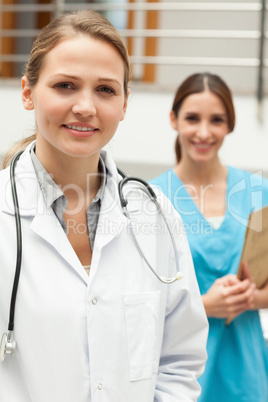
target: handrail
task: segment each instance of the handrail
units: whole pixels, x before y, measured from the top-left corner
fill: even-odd
[[[35,37],[39,34],[41,30],[37,29],[0,29],[0,37]]]
[[[260,35],[259,48],[259,61],[258,82],[257,90],[258,110],[258,117],[261,122],[263,119],[263,109],[262,109],[264,93],[263,95],[263,81],[264,81],[263,77],[265,62],[264,58],[264,54],[265,28],[266,6],[266,1],[262,0],[262,10],[261,14],[260,31],[261,37]]]
[[[147,64],[170,65],[200,65],[223,66],[229,66],[252,67],[259,67],[259,58],[232,58],[210,57],[194,57],[158,56],[130,56],[130,60],[132,64],[140,64],[144,63]],[[264,65],[268,67],[268,59],[264,61]]]
[[[258,58],[231,58],[209,57],[196,57],[156,56],[130,56],[130,60],[132,64],[145,64],[168,65],[195,65],[202,66],[200,65],[223,66],[246,67],[260,67],[260,62]],[[0,62],[26,62],[30,56],[26,54],[22,55],[0,54]],[[268,68],[268,59],[263,59],[263,66]]]
[[[259,39],[261,35],[259,31],[253,30],[200,30],[202,29],[197,30],[191,29],[187,30],[171,29],[127,29],[119,31],[123,37],[143,37],[172,38],[212,38],[235,39]],[[264,33],[268,39],[268,31]]]
[[[189,3],[185,2],[181,3],[174,2],[154,3],[143,2],[133,3],[69,3],[67,4],[62,1],[59,2],[46,4],[10,4],[0,5],[0,12],[18,12],[41,11],[55,11],[55,9],[66,11],[81,9],[90,9],[102,11],[116,11],[120,10],[131,11],[129,10],[138,11],[149,11],[153,10],[164,11],[245,11],[249,12],[254,11],[259,12],[262,8],[262,2],[254,3],[227,3],[223,2],[211,3],[207,2],[193,3]]]
[[[119,29],[120,34],[124,37],[146,37],[169,38],[204,38],[237,39],[261,39],[261,32],[254,30],[194,30],[190,29],[188,30],[166,29],[125,29],[121,30]],[[0,29],[0,37],[34,37],[39,34],[41,30],[37,29]],[[268,30],[264,34],[264,38],[268,38]]]

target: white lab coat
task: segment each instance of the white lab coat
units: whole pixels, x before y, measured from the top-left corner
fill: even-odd
[[[15,313],[15,335],[17,347],[14,357],[7,356],[4,362],[0,364],[0,402],[171,402],[196,401],[200,391],[196,378],[203,372],[206,356],[207,321],[198,288],[188,245],[179,217],[165,197],[160,195],[160,201],[173,228],[179,252],[180,268],[184,275],[183,279],[170,285],[160,283],[142,260],[129,233],[129,220],[123,215],[118,196],[117,185],[120,179],[114,163],[107,154],[102,153],[109,173],[99,219],[98,231],[96,235],[90,276],[88,277],[51,208],[47,209],[36,179],[28,148],[18,162],[16,168],[16,182],[21,214],[23,245],[22,267]],[[0,173],[0,335],[7,330],[11,293],[16,262],[16,232],[8,169]],[[160,220],[154,213],[143,192],[138,191],[133,195],[130,190],[134,186],[128,185],[134,217],[138,216],[140,221],[136,225],[137,235],[147,257],[158,272],[167,276],[174,276],[175,270],[171,241]]]

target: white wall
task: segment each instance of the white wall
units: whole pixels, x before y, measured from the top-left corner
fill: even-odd
[[[165,92],[157,92],[151,89],[143,90],[134,86],[130,95],[128,108],[125,120],[121,123],[117,133],[108,148],[118,163],[123,164],[145,165],[159,165],[159,168],[173,165],[175,161],[173,146],[176,134],[171,128],[169,122],[169,113],[173,98],[173,93]],[[268,172],[268,99],[264,103],[264,121],[261,125],[257,118],[257,104],[254,97],[236,96],[234,100],[237,116],[237,123],[235,131],[226,138],[220,154],[224,163],[250,170],[263,170]],[[14,141],[31,134],[34,128],[34,113],[23,109],[19,84],[8,85],[4,83],[0,89],[0,108],[1,112],[0,127],[0,149],[2,155]]]

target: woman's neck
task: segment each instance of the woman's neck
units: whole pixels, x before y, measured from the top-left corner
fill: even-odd
[[[221,164],[217,157],[215,160],[207,162],[196,162],[185,160],[182,159],[175,167],[175,171],[179,178],[186,184],[192,184],[196,186],[204,185],[203,186],[214,184],[222,180],[226,180],[227,168]]]
[[[99,153],[97,153],[88,157],[74,157],[62,154],[58,156],[58,153],[50,153],[49,157],[45,157],[42,153],[38,152],[38,147],[36,147],[36,154],[38,158],[58,186],[61,187],[67,198],[72,197],[72,194],[76,195],[80,192],[87,195],[90,199],[94,198],[100,186],[101,180],[100,176],[98,175],[99,157]]]
[[[226,210],[227,173],[227,168],[220,163],[218,159],[207,163],[188,163],[182,160],[175,168],[175,172],[187,188],[187,190],[202,215],[206,217],[215,217],[224,215]]]

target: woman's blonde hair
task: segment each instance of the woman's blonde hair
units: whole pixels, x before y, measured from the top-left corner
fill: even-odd
[[[124,92],[126,97],[128,92],[128,86],[130,79],[130,65],[129,58],[126,46],[121,36],[112,24],[100,14],[91,10],[81,10],[81,11],[69,13],[52,20],[39,34],[33,44],[29,59],[25,67],[24,74],[27,77],[30,87],[34,87],[37,84],[41,70],[43,69],[46,61],[46,55],[60,42],[66,39],[75,37],[79,35],[84,35],[104,42],[109,43],[115,47],[119,53],[124,63]],[[34,140],[37,136],[33,135],[15,144],[8,152],[5,156],[3,162],[4,169],[10,162],[15,153],[26,148],[28,144]]]

